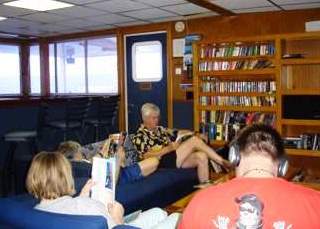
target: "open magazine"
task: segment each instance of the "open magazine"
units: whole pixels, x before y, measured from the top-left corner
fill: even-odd
[[[120,143],[120,138],[122,133],[118,134],[113,134],[109,135],[108,139],[106,139],[101,149],[100,154],[99,152],[100,157],[94,157],[92,165],[92,179],[95,184],[91,190],[91,198],[106,204],[115,200],[115,189],[117,180],[116,177],[118,167],[117,164],[117,148]]]
[[[181,143],[187,140],[195,135],[193,132],[188,132],[179,134],[178,135],[176,139],[176,142]]]
[[[115,201],[116,174],[116,158],[110,158],[106,159],[104,158],[94,157],[93,159],[92,170],[92,179],[95,184],[92,188],[91,191],[91,198],[101,202],[105,204]]]

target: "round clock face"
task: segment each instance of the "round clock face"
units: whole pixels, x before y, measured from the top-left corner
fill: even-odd
[[[178,32],[183,32],[185,28],[185,23],[181,21],[177,22],[175,24],[175,30]]]

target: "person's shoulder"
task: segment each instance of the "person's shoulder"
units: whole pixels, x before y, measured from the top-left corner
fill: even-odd
[[[282,180],[282,185],[287,188],[290,192],[290,193],[300,195],[304,195],[305,197],[318,198],[320,203],[320,192],[311,188],[301,185],[303,184],[298,184],[284,180]]]
[[[218,195],[220,196],[225,194],[228,195],[225,192],[225,190],[229,190],[230,188],[230,186],[232,186],[236,185],[236,180],[233,179],[233,180],[228,181],[220,184],[214,185],[211,186],[199,191],[194,197],[193,199],[196,201],[202,201],[206,202],[206,201],[210,196],[214,196]]]

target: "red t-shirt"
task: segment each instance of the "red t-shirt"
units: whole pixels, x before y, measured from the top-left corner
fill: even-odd
[[[181,221],[178,228],[183,229],[234,229],[238,228],[249,229],[267,228],[276,229],[320,229],[320,193],[302,186],[296,185],[279,178],[237,178],[220,185],[210,187],[199,192],[192,200],[185,210]]]

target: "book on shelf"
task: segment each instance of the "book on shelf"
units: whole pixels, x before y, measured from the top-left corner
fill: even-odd
[[[201,133],[208,135],[209,140],[218,140],[229,141],[233,139],[233,138],[238,132],[242,127],[256,123],[263,123],[268,125],[275,126],[276,117],[275,114],[264,113],[256,112],[247,112],[225,111],[221,111],[214,110],[210,111],[201,111],[201,115],[200,128]]]
[[[320,141],[319,136],[320,138],[320,133],[306,133],[302,134],[298,137],[285,137],[283,140],[286,148],[299,149],[309,150],[318,151],[320,150]]]
[[[268,68],[273,68],[274,66],[273,62],[269,60],[240,60],[236,61],[200,61],[199,64],[199,71],[201,72],[214,71],[219,71],[238,70],[250,70]]]
[[[223,92],[221,93],[228,92],[248,92],[269,93],[274,93],[276,90],[276,82],[274,81],[225,81],[221,80],[218,78],[210,76],[207,76],[202,78],[200,84],[200,92]]]
[[[265,56],[270,55],[268,56],[274,55],[275,52],[275,48],[273,43],[262,43],[248,44],[244,44],[240,42],[235,42],[237,43],[232,43],[230,44],[226,43],[218,44],[206,45],[202,45],[200,49],[200,57],[203,58],[229,57],[255,56]]]
[[[259,107],[264,106],[262,107],[269,106],[275,106],[276,102],[275,96],[271,95],[269,96],[200,96],[200,102],[199,100],[200,105],[205,106],[213,105],[216,106],[243,106],[248,107],[252,106]]]

